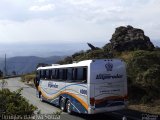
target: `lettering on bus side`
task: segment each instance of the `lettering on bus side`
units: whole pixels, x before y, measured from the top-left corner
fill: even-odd
[[[53,88],[58,88],[58,86],[55,82],[54,85],[52,82],[48,82],[48,87]]]
[[[110,79],[112,78],[113,79],[118,79],[123,77],[123,75],[118,74],[114,75],[106,74],[98,74],[96,77],[96,79],[103,79],[101,80]]]
[[[87,90],[84,89],[80,89],[80,93],[84,95],[87,95]]]

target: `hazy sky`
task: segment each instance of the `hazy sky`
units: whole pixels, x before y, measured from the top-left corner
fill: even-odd
[[[160,0],[0,0],[0,45],[23,43],[28,44],[43,44],[76,43],[84,43],[88,42],[95,43],[103,43],[108,42],[112,35],[116,27],[130,25],[144,30],[146,35],[149,36],[152,41],[160,39]]]

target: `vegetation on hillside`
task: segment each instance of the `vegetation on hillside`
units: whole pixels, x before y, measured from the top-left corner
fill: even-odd
[[[126,62],[127,68],[128,87],[129,93],[129,98],[130,102],[139,103],[148,103],[160,99],[160,68],[160,51],[159,46],[155,48],[149,38],[149,37],[145,36],[143,30],[137,29],[130,26],[125,27],[121,26],[121,27],[117,28],[110,41],[111,42],[107,44],[103,47],[98,49],[93,49],[85,51],[81,51],[76,53],[71,56],[66,57],[64,60],[60,61],[59,60],[59,64],[64,64],[71,63],[74,61],[78,61],[90,59],[113,58],[118,58],[122,59]]]
[[[136,51],[132,52],[132,55],[128,61],[126,61],[127,63],[127,67],[129,86],[129,95],[131,100],[135,102],[137,102],[139,101],[143,103],[152,102],[157,99],[160,99],[160,73],[159,75],[160,67],[160,51],[145,51],[139,50],[141,51]]]

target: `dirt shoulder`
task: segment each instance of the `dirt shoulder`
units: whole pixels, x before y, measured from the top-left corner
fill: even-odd
[[[136,110],[137,111],[144,112],[152,114],[160,115],[160,100],[157,100],[151,103],[145,104],[132,104],[128,106],[129,109]]]

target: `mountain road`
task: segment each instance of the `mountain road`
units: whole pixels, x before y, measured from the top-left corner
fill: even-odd
[[[56,111],[60,111],[59,107],[52,105],[46,102],[41,102],[36,96],[36,89],[27,85],[26,85],[22,82],[20,77],[15,77],[17,78],[11,78],[5,79],[7,82],[6,88],[8,88],[12,91],[15,91],[20,88],[23,88],[22,93],[21,91],[22,96],[26,98],[29,102],[35,106],[37,106],[39,111],[40,111],[40,114],[52,114],[58,112]],[[148,115],[146,113],[142,113],[137,111],[126,109],[128,110],[116,111],[117,112],[104,113],[91,115],[79,114],[74,113],[73,115],[70,115],[64,112],[60,115],[60,120],[123,120],[124,115],[126,118],[127,116],[127,120],[142,120],[142,116],[144,115]]]

